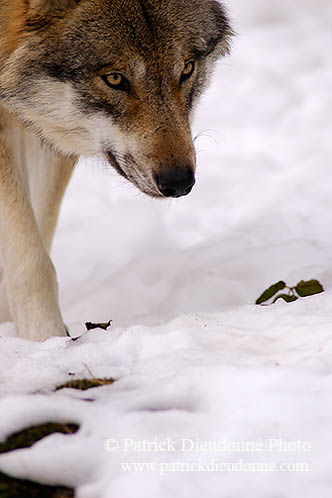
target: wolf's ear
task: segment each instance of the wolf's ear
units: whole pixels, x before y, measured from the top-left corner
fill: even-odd
[[[210,38],[207,42],[208,46],[208,53],[212,53],[216,56],[220,56],[228,54],[230,51],[231,40],[234,35],[234,33],[232,29],[225,9],[223,5],[217,0],[209,0],[212,12],[212,21],[211,25]]]

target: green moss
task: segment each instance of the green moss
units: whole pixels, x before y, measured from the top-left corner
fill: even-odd
[[[309,281],[301,281],[294,287],[287,286],[284,281],[280,281],[274,284],[264,291],[260,297],[256,301],[256,305],[267,305],[265,303],[277,294],[280,290],[288,289],[288,294],[282,293],[277,295],[272,302],[272,305],[280,299],[283,299],[286,303],[291,303],[298,300],[300,296],[303,297],[312,296],[324,292],[324,288],[318,280],[313,279]]]
[[[74,490],[69,488],[45,486],[31,481],[23,480],[14,478],[0,472],[0,498],[70,498],[74,497]],[[79,426],[75,424],[45,423],[22,430],[9,436],[6,441],[0,444],[0,453],[8,452],[17,449],[30,447],[36,442],[53,433],[73,434],[78,430]]]
[[[74,498],[74,490],[69,488],[45,486],[31,481],[23,480],[12,478],[0,472],[0,497],[3,498]]]
[[[104,378],[100,379],[96,378],[89,379],[83,378],[85,379],[81,379],[70,381],[67,382],[67,383],[57,386],[55,390],[57,390],[65,388],[71,388],[81,390],[86,390],[92,388],[99,387],[104,385],[111,384],[116,380],[112,378]]]
[[[76,432],[79,427],[75,424],[46,423],[31,427],[10,435],[4,443],[0,443],[0,453],[11,451],[20,448],[24,448],[32,446],[36,442],[49,435],[50,434],[55,433],[72,434]],[[2,498],[2,496],[0,492],[0,497]]]

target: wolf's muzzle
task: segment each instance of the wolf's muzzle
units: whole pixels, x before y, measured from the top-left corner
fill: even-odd
[[[184,168],[177,168],[163,171],[156,176],[156,180],[157,186],[161,194],[166,197],[170,197],[177,198],[186,195],[190,193],[195,183],[194,173],[190,167],[186,167]]]

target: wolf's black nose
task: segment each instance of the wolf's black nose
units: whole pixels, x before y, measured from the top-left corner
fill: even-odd
[[[193,187],[195,183],[194,173],[192,172],[191,168],[187,167],[185,168],[176,168],[167,170],[157,175],[157,185],[160,192],[166,197],[170,197],[177,198],[189,194]]]

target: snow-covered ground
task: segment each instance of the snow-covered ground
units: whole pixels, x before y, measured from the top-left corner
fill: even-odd
[[[82,162],[67,192],[52,254],[58,273],[64,317],[72,329],[83,329],[83,321],[115,321],[110,332],[92,331],[76,342],[58,337],[41,344],[15,338],[12,324],[0,325],[0,439],[30,425],[48,421],[78,422],[80,429],[74,436],[55,434],[26,449],[0,456],[0,469],[17,477],[76,487],[77,498],[313,498],[330,498],[332,494],[331,450],[332,446],[332,96],[332,4],[325,0],[228,0],[237,34],[232,57],[218,64],[213,85],[203,99],[196,116],[194,133],[203,133],[197,141],[199,164],[197,184],[190,196],[174,201],[158,202],[148,199],[96,162]],[[309,278],[318,278],[328,292],[290,304],[280,303],[267,307],[254,306],[255,299],[269,285],[283,278],[290,285]],[[86,392],[68,390],[52,392],[52,388],[68,380],[90,376],[115,378],[116,383]],[[153,464],[131,467],[130,462]]]

